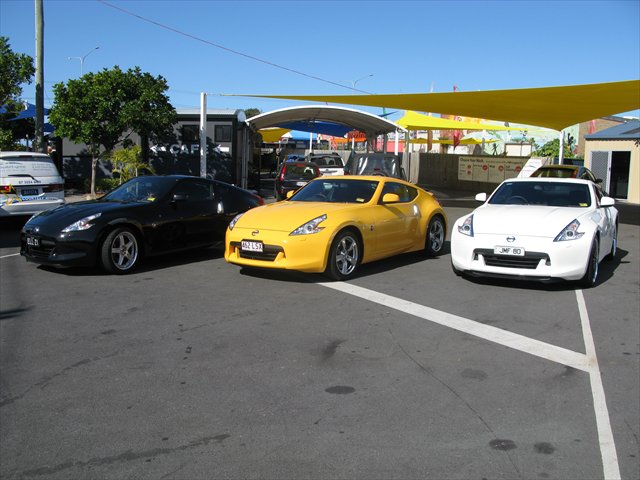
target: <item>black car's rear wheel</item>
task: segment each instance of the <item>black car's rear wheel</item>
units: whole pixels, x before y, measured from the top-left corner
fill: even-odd
[[[332,279],[341,281],[349,278],[353,276],[361,260],[361,246],[357,235],[351,230],[346,230],[339,233],[334,240],[330,249],[327,265],[325,272]]]
[[[437,215],[430,220],[427,230],[427,233],[425,243],[425,251],[428,256],[437,256],[442,252],[445,242],[446,231],[444,221],[441,216]]]
[[[138,239],[135,233],[129,227],[119,227],[109,233],[103,243],[101,249],[101,259],[102,265],[106,271],[116,274],[125,274],[130,272],[138,265],[141,252],[140,251]]]

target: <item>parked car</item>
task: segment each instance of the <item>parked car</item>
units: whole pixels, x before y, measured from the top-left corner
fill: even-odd
[[[296,162],[285,162],[281,165],[276,177],[274,184],[274,191],[275,197],[279,200],[286,198],[287,192],[296,190],[305,185],[311,180],[320,176],[320,170],[316,164],[302,161]]]
[[[344,280],[351,278],[361,264],[406,252],[423,251],[430,256],[442,253],[446,234],[446,216],[439,203],[431,193],[402,180],[378,176],[322,176],[313,180],[296,192],[288,201],[269,204],[238,215],[228,226],[225,243],[225,260],[239,266],[313,272],[325,272],[331,279]]]
[[[386,153],[365,153],[352,155],[347,162],[344,169],[344,174],[355,175],[379,175],[402,179],[406,179],[405,173],[402,167],[401,160],[398,155]]]
[[[531,175],[531,177],[553,178],[569,178],[589,180],[596,184],[604,197],[608,194],[602,189],[602,179],[598,179],[588,168],[582,166],[570,165],[545,165],[535,170]]]
[[[605,258],[614,258],[617,248],[618,212],[614,205],[615,201],[609,197],[599,197],[596,185],[589,180],[529,177],[504,180],[487,200],[486,194],[477,194],[476,199],[485,203],[470,214],[459,218],[454,224],[451,239],[451,259],[454,272],[477,276],[489,276],[531,280],[550,281],[560,279],[579,282],[584,288],[596,285],[600,262]]]
[[[172,175],[137,177],[123,184],[97,200],[70,203],[35,215],[26,223],[21,232],[21,253],[28,261],[51,266],[92,266],[100,263],[109,273],[122,274],[131,272],[143,257],[210,245],[223,240],[228,223],[239,213],[263,204],[263,199],[250,192],[222,182],[196,177]]]
[[[48,155],[39,153],[19,151],[0,152],[0,217],[5,216],[29,215],[64,204],[64,180],[60,175],[52,158]]]
[[[341,156],[336,151],[331,153],[311,153],[306,157],[306,161],[317,164],[320,170],[321,175],[344,175],[344,163]]]

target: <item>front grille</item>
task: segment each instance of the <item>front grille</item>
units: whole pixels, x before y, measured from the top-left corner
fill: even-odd
[[[41,245],[38,247],[28,246],[26,250],[29,255],[35,258],[47,259],[53,250],[55,246]]]
[[[263,252],[242,251],[241,246],[241,242],[231,242],[232,246],[237,249],[239,257],[241,258],[254,260],[267,261],[273,262],[279,253],[284,251],[282,247],[278,246],[270,245],[264,245]]]
[[[548,262],[549,258],[546,253],[532,252],[528,252],[523,256],[495,255],[492,249],[475,249],[474,254],[482,255],[484,259],[485,265],[489,266],[510,268],[529,269],[536,269],[541,259]]]

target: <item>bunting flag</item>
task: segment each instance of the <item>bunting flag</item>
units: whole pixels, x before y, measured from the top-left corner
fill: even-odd
[[[596,120],[594,119],[589,122],[588,133],[588,134],[592,134],[596,133]]]

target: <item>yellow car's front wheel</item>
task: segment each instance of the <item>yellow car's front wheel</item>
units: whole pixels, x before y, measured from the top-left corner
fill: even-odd
[[[337,235],[334,240],[330,249],[329,254],[326,271],[326,275],[335,280],[345,280],[353,276],[358,267],[361,260],[361,248],[360,241],[356,233],[351,230],[344,230]]]

